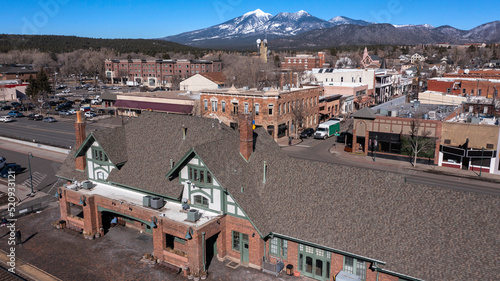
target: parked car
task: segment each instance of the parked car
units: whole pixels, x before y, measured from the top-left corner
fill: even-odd
[[[2,170],[0,173],[0,176],[3,178],[7,178],[9,174],[10,171],[14,173],[15,174],[19,174],[23,170],[19,164],[7,164]]]
[[[54,109],[57,111],[66,110],[71,109],[72,105],[70,104],[64,103],[59,105]]]
[[[63,115],[66,116],[71,115],[68,111],[64,110],[60,110],[59,113],[59,115]]]
[[[47,103],[51,106],[57,106],[58,104],[58,103],[54,101],[50,101]]]
[[[44,119],[43,117],[43,122],[49,122],[47,123],[57,122],[57,120],[55,118],[51,117],[45,117]]]
[[[103,108],[99,109],[98,108],[97,114],[102,115],[106,114],[106,113],[105,109],[101,109]]]
[[[6,158],[2,156],[1,158],[0,156],[0,169],[3,169],[5,167],[6,163]]]
[[[95,117],[98,115],[95,113],[90,111],[86,111],[88,112],[85,112],[85,117],[90,118]]]
[[[111,115],[115,115],[115,110],[111,109],[109,111],[108,109],[108,114]]]
[[[304,138],[308,138],[312,136],[313,136],[314,132],[315,132],[314,129],[310,128],[307,128],[300,133],[300,137],[301,139]]]
[[[7,123],[5,122],[10,122],[15,121],[11,118],[13,117],[11,117],[7,115],[8,116],[1,116],[0,118],[0,122],[2,122]]]
[[[74,109],[70,109],[69,111],[68,109],[68,113],[71,115],[77,114],[75,113],[78,112]]]
[[[1,107],[0,110],[11,110],[12,106],[6,105],[5,105]]]
[[[11,117],[23,117],[24,115],[20,112],[16,110],[12,110],[14,111],[11,111],[7,114]]]
[[[32,120],[39,121],[43,119],[43,116],[42,115],[31,113],[33,114],[29,114],[27,117],[28,120]]]

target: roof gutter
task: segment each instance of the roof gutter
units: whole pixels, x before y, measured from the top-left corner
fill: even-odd
[[[386,263],[383,261],[378,260],[363,256],[332,248],[315,244],[313,243],[302,240],[288,236],[276,233],[271,232],[266,236],[271,236],[281,238],[302,244],[313,247],[322,249],[328,251],[346,256],[353,257],[362,260],[385,265]],[[421,280],[419,279],[411,279],[414,280]],[[405,275],[400,275],[403,276]]]
[[[388,270],[376,267],[377,268],[374,268],[375,271],[398,277],[406,280],[417,281],[423,281],[425,280],[421,279],[398,273],[397,273],[393,271]]]

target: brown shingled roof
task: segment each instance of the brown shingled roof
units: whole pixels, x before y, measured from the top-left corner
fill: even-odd
[[[387,262],[383,269],[427,280],[456,280],[458,275],[462,280],[496,280],[500,273],[497,258],[500,247],[498,231],[500,227],[500,199],[496,197],[407,183],[402,175],[374,170],[318,162],[288,157],[262,127],[255,130],[255,148],[247,163],[239,153],[239,133],[213,119],[148,112],[127,123],[123,129],[124,137],[113,138],[110,134],[98,133],[97,137],[104,148],[115,142],[126,141],[116,146],[127,153],[128,160],[121,170],[114,169],[107,180],[175,198],[181,198],[182,188],[177,178],[170,180],[165,177],[170,168],[170,159],[177,163],[191,149],[198,154],[219,182],[238,203],[261,234],[276,233],[362,256]],[[264,160],[268,168],[268,173],[263,183],[263,170]],[[187,128],[186,139],[182,133],[182,127]]]
[[[199,74],[201,75],[212,81],[217,84],[222,85],[226,84],[225,83],[226,78],[223,72],[205,72],[207,73],[203,73]]]

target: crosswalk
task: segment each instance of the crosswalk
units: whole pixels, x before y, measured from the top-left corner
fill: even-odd
[[[33,174],[32,172],[33,188],[36,189],[39,184],[47,177],[47,174],[42,173],[38,172],[34,172]],[[32,187],[31,186],[31,181],[29,177],[21,184],[24,186],[28,188]]]

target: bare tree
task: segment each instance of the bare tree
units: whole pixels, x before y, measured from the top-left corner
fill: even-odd
[[[430,157],[434,149],[435,145],[435,140],[432,138],[430,138],[431,132],[429,131],[424,131],[421,127],[421,122],[419,119],[413,118],[410,124],[410,130],[408,135],[403,135],[402,151],[408,151],[413,160],[412,164],[415,168],[417,164],[417,158],[419,154],[425,154]]]

